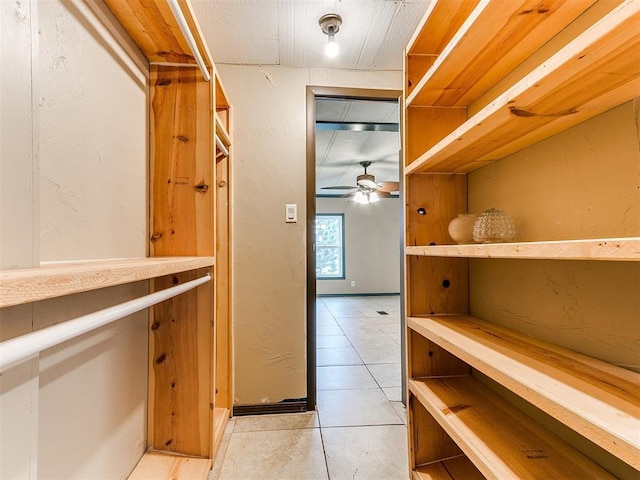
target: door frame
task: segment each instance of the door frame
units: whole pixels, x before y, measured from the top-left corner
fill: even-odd
[[[316,137],[315,133],[316,113],[315,97],[352,98],[362,100],[389,100],[398,101],[399,112],[403,111],[402,96],[402,90],[390,89],[378,89],[339,87],[307,86],[306,93],[306,215],[307,222],[306,235],[306,263],[307,267],[306,304],[307,316],[306,320],[307,342],[307,411],[315,410],[317,393],[316,372],[316,303],[315,248],[316,183]],[[401,327],[401,357],[403,392],[403,401],[405,386],[405,363],[404,292],[404,279],[400,277]],[[402,212],[403,198],[403,187],[400,191],[400,237],[401,255],[403,254],[404,236],[404,220]],[[400,113],[399,124],[400,144],[402,147],[402,114]],[[400,181],[403,176],[402,154],[399,155]],[[401,277],[402,271],[403,262],[401,262]]]

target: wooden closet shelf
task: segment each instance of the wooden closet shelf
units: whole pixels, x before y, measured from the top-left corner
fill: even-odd
[[[451,245],[413,246],[405,246],[406,255],[445,257],[494,258],[571,260],[640,261],[640,237],[630,237],[626,238],[614,238],[579,240],[508,243]]]
[[[505,2],[480,2],[470,14],[450,41],[407,98],[407,106],[468,106],[481,95],[593,4],[596,0],[575,0],[570,2],[548,1],[545,11],[540,13],[538,0]],[[489,30],[493,35],[486,35]]]
[[[417,467],[412,476],[412,480],[484,480],[485,478],[470,460],[465,456],[461,456]]]
[[[39,267],[7,270],[0,270],[0,308],[48,299],[158,277],[201,268],[214,266],[214,257],[153,257],[149,258],[115,259],[102,260],[46,263]]]
[[[524,335],[492,323],[470,316],[448,316],[411,317],[406,320],[409,328],[448,351],[513,392],[635,468],[640,468],[640,374],[601,361]]]
[[[423,172],[446,173],[467,173],[544,139],[636,97],[640,88],[640,29],[636,28],[640,22],[640,2],[628,0],[570,43],[431,148],[411,161],[404,174]]]
[[[557,478],[610,479],[614,478],[604,470],[527,416],[471,376],[408,381],[410,392],[429,412],[483,474],[488,478],[504,479],[511,478]]]
[[[212,467],[212,459],[190,457],[161,452],[149,451],[142,458],[137,465],[133,472],[129,475],[128,480],[172,480],[176,479],[185,480],[206,480]]]
[[[148,60],[152,63],[186,64],[192,66],[196,66],[196,62],[190,49],[175,19],[167,2],[151,2],[144,0],[104,0],[107,6]],[[181,2],[181,8],[201,54],[208,67],[213,69],[213,63],[211,55],[192,10],[188,2]]]
[[[476,6],[480,0],[470,0],[463,2],[446,2],[438,1],[430,2],[425,13],[408,44],[406,50],[408,55],[435,55],[440,54],[443,49],[448,43]]]

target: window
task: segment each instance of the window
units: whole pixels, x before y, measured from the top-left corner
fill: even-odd
[[[316,219],[316,277],[319,279],[345,279],[344,264],[344,214],[317,214]]]

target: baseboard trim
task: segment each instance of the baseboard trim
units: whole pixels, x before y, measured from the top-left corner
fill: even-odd
[[[233,416],[259,415],[293,413],[302,413],[307,411],[307,399],[306,399],[285,400],[281,402],[277,403],[251,404],[245,405],[235,405],[233,408]]]
[[[340,293],[332,294],[317,294],[316,297],[351,297],[374,296],[398,296],[401,294],[398,292],[392,292],[388,293],[362,293],[344,294]]]

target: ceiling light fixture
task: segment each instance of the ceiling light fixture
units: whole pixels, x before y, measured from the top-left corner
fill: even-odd
[[[366,205],[366,204],[378,202],[380,199],[379,195],[374,191],[368,188],[364,187],[357,191],[354,197],[354,201],[358,203]]]
[[[340,15],[331,13],[322,16],[319,20],[319,24],[324,34],[328,35],[328,42],[325,48],[325,54],[330,57],[334,57],[338,55],[339,51],[339,47],[335,40],[335,35],[339,30],[342,23],[342,19]]]
[[[367,204],[369,203],[369,199],[367,197],[362,191],[358,191],[355,195],[354,197],[354,201],[361,204]]]

